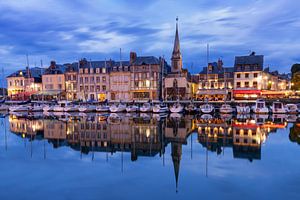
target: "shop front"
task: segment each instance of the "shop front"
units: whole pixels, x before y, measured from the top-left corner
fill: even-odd
[[[206,100],[211,101],[219,101],[230,100],[231,98],[231,90],[229,90],[223,89],[225,90],[219,89],[199,89],[196,94],[196,100],[198,101],[202,101]]]
[[[261,97],[262,91],[260,90],[233,90],[233,98],[236,100],[256,100],[256,99]]]

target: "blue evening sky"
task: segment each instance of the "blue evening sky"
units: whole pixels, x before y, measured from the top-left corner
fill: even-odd
[[[64,0],[0,0],[0,24],[1,28],[0,35],[0,67],[5,69],[7,73],[26,66],[26,54],[29,54],[30,66],[39,65],[42,59],[45,66],[49,66],[50,60],[55,60],[59,63],[73,62],[83,57],[94,60],[114,59],[119,61],[119,48],[123,49],[123,59],[129,59],[129,51],[136,51],[138,55],[153,55],[158,57],[164,55],[169,64],[173,45],[175,30],[175,17],[179,16],[179,30],[184,67],[189,69],[193,72],[199,72],[206,63],[206,44],[210,43],[210,61],[222,58],[226,66],[233,66],[235,55],[245,55],[252,51],[265,55],[265,65],[282,72],[288,72],[292,64],[300,61],[300,39],[299,35],[300,25],[300,0],[276,0],[272,1],[266,0],[211,0],[191,1],[125,0],[121,1],[103,0],[91,0],[87,1],[75,0],[70,1]]]

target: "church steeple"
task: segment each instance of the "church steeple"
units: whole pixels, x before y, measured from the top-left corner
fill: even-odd
[[[176,19],[176,30],[174,44],[172,55],[171,62],[172,60],[172,72],[181,72],[182,68],[182,58],[180,50],[180,46],[178,30],[178,16]]]

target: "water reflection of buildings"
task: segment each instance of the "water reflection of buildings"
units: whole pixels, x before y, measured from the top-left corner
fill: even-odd
[[[220,118],[216,118],[208,120],[200,119],[197,120],[198,128],[198,137],[199,141],[205,148],[218,154],[224,153],[224,147],[232,147],[233,151],[233,158],[241,158],[248,159],[251,161],[255,159],[261,159],[261,148],[262,144],[266,141],[268,135],[271,131],[275,131],[279,128],[283,128],[287,126],[287,123],[283,120],[279,120],[271,121],[268,117],[255,116],[254,118],[240,119],[225,120]]]
[[[171,150],[171,155],[174,168],[176,187],[177,188],[181,158],[182,158],[182,145],[186,145],[188,137],[193,133],[197,132],[198,136],[198,142],[208,151],[217,152],[217,154],[224,153],[224,148],[233,148],[233,158],[245,158],[251,161],[255,159],[261,159],[261,147],[270,132],[274,132],[278,128],[284,128],[287,124],[285,121],[267,117],[262,120],[257,116],[247,119],[233,119],[219,118],[203,119],[191,116],[186,116],[182,117],[175,115],[168,118],[159,120],[150,116],[144,114],[133,117],[122,116],[120,119],[107,120],[100,116],[94,115],[83,117],[60,118],[60,120],[47,117],[35,119],[18,118],[14,116],[9,116],[10,127],[10,131],[25,138],[36,139],[43,139],[52,144],[54,148],[58,148],[62,146],[67,146],[83,154],[92,153],[94,159],[94,152],[104,152],[113,154],[117,152],[121,152],[123,157],[123,152],[129,152],[131,155],[131,160],[135,161],[142,156],[153,157],[157,155],[164,157],[166,147],[170,144]]]

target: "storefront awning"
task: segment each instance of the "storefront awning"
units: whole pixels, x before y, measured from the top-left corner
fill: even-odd
[[[38,93],[34,95],[50,95],[48,96],[53,95],[57,95],[63,93],[60,91],[41,91]]]
[[[198,90],[196,94],[199,95],[226,95],[228,94],[227,90],[223,90],[219,89],[221,90]]]
[[[233,91],[234,95],[239,94],[253,94],[260,95],[261,94],[261,90],[235,90]]]

